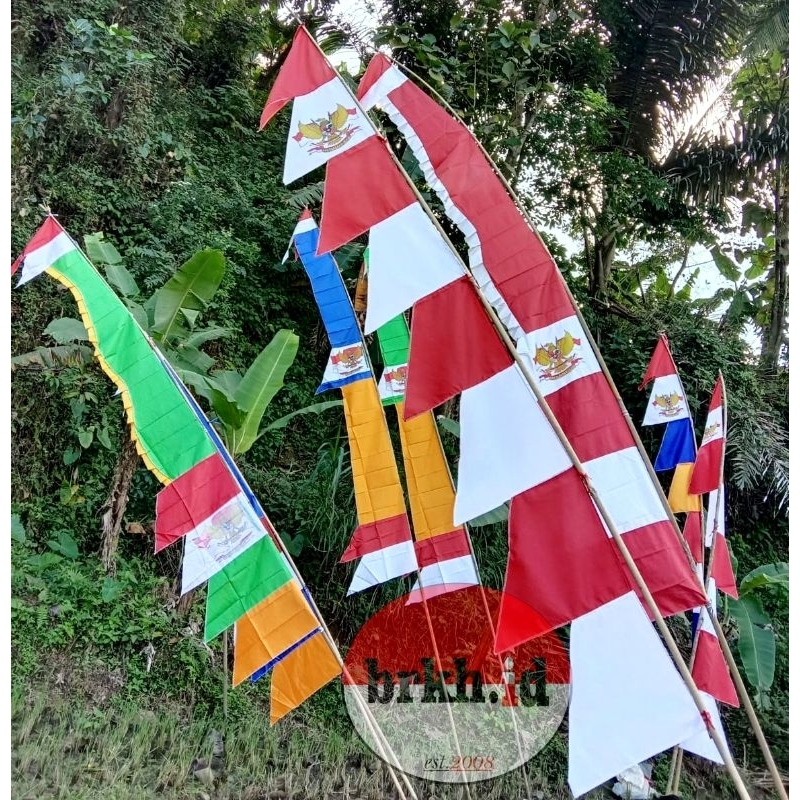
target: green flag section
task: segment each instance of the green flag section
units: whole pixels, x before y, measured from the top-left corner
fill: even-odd
[[[80,250],[73,246],[51,264],[47,271],[50,275],[69,288],[77,302],[81,316],[102,368],[119,389],[137,449],[148,467],[162,483],[168,483],[216,451],[214,445],[172,379],[165,371],[146,336],[121,301]]]
[[[383,405],[393,405],[404,400],[410,335],[407,322],[404,315],[400,314],[377,329],[380,349],[384,366],[384,370],[379,383],[379,391]]]
[[[206,614],[204,639],[209,642],[265,598],[293,579],[293,574],[283,555],[278,551],[268,536],[259,540],[239,556],[210,578],[208,582]]]

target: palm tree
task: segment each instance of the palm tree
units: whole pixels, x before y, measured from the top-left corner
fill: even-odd
[[[735,0],[680,0],[673,2],[658,0],[621,0],[600,4],[600,14],[611,35],[610,46],[618,65],[606,88],[608,98],[620,113],[612,132],[611,149],[657,169],[658,163],[655,148],[664,132],[664,118],[683,114],[694,106],[709,83],[717,78],[735,53],[746,23],[744,6]],[[615,214],[614,186],[604,186],[601,202],[589,217],[589,239],[593,245],[593,260],[588,266],[590,294],[605,295],[619,238],[631,221]]]
[[[750,33],[745,39],[741,66],[732,74],[726,95],[729,103],[731,125],[715,130],[691,129],[672,149],[662,164],[663,171],[675,184],[680,195],[688,202],[696,204],[721,204],[727,198],[736,197],[761,216],[763,234],[772,234],[771,266],[763,286],[764,313],[756,318],[762,329],[762,364],[772,370],[778,365],[786,339],[786,317],[788,306],[789,216],[789,187],[788,0],[768,0],[750,13]]]

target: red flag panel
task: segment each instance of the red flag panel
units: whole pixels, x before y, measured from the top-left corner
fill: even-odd
[[[491,377],[511,365],[513,360],[492,324],[469,278],[464,276],[417,302],[413,308],[404,412],[404,418],[408,419],[434,408],[459,393]]]

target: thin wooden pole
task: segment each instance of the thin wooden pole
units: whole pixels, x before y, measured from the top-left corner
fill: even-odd
[[[583,315],[560,270],[556,269],[573,307],[575,313],[586,333],[591,348],[612,391],[656,489],[659,497],[690,565],[694,566],[694,559],[674,516],[642,441],[587,324]],[[788,800],[783,783],[737,665],[718,620],[712,609],[706,592],[706,608],[721,644],[722,650],[754,734],[758,742],[776,787],[782,799]],[[531,230],[535,234],[550,257],[549,251],[537,231],[534,224],[515,191],[485,148],[448,102],[428,83],[408,67],[387,56],[398,68],[406,72],[426,87],[471,136],[509,194]]]
[[[441,675],[444,676],[444,666],[436,639],[435,631],[423,585],[422,569],[417,565],[416,573],[419,586],[419,590],[434,653],[434,659]],[[447,701],[446,709],[459,761],[459,767],[468,800],[472,799],[464,765],[464,760],[451,705]],[[365,362],[369,368],[370,379],[376,384],[375,372],[368,353],[366,341],[359,323],[358,328],[361,341]],[[355,307],[347,294],[353,315],[358,323]],[[339,271],[335,258],[331,255],[332,260],[337,271]],[[443,686],[445,693],[447,688]]]
[[[228,714],[228,674],[229,670],[228,663],[228,628],[226,628],[223,633],[223,664],[224,668],[223,673],[223,691],[222,695],[223,707],[223,717],[225,725],[227,728]]]

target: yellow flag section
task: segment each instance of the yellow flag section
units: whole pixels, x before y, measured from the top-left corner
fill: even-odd
[[[452,524],[455,493],[433,414],[426,412],[406,421],[403,417],[403,403],[396,404],[415,539],[415,549],[421,575],[412,590],[410,602],[435,596],[465,586],[480,584],[465,526]]]
[[[417,563],[402,488],[384,411],[374,379],[370,377],[341,387],[349,442],[357,514],[359,524],[341,560],[345,562],[357,558],[361,558],[348,591],[350,594],[417,570]]]
[[[234,687],[248,678],[255,681],[272,669],[270,695],[270,717],[272,725],[341,673],[341,661],[319,628],[319,623],[310,609],[302,589],[294,582],[280,588],[237,621],[234,634],[234,658],[233,681]]]
[[[668,496],[668,502],[671,509],[674,513],[683,512],[699,512],[701,508],[701,496],[689,494],[689,484],[694,466],[693,463],[680,463],[676,465]]]
[[[298,706],[308,697],[341,673],[342,667],[321,633],[316,633],[300,646],[293,651],[273,668],[270,695],[270,720],[273,724],[286,714]]]

